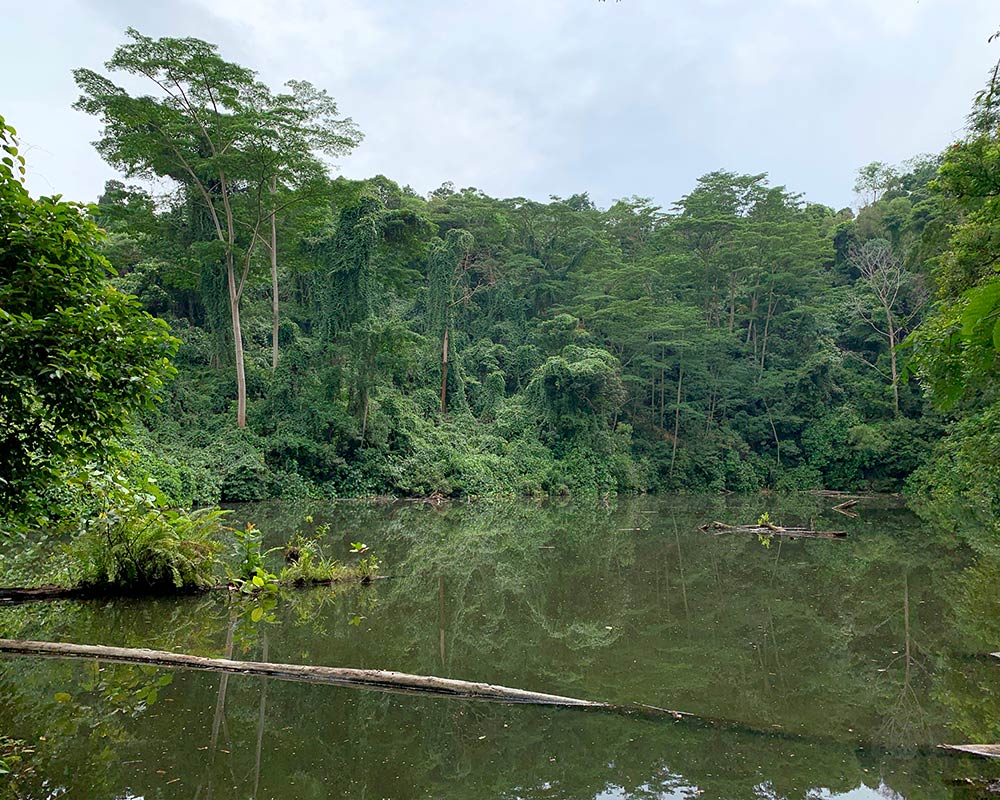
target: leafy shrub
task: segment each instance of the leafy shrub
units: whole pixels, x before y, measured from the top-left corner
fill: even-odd
[[[139,502],[129,507],[100,513],[70,545],[71,570],[79,585],[96,589],[134,592],[200,588],[213,584],[220,536],[225,529],[222,523],[225,512],[213,508],[187,512],[145,507]]]

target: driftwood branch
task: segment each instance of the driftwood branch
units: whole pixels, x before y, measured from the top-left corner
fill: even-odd
[[[821,531],[802,528],[784,527],[769,523],[754,525],[729,525],[718,520],[698,527],[701,532],[713,532],[717,535],[728,533],[745,533],[763,536],[775,535],[791,538],[806,538],[839,539],[846,538],[847,534],[845,531]]]
[[[491,701],[581,708],[606,711],[620,711],[626,708],[611,704],[490,684],[391,671],[244,661],[202,657],[165,651],[80,644],[0,639],[0,653],[62,658],[93,659],[110,662],[143,664],[236,674],[268,676],[282,680],[357,687],[388,691],[427,693]],[[648,706],[636,706],[633,710],[676,718],[695,718],[689,714]]]
[[[832,510],[852,518],[856,518],[860,515],[852,509],[860,502],[856,499],[851,499],[832,507]]]

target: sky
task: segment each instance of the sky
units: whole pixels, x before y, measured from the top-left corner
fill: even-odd
[[[587,192],[603,208],[622,197],[647,197],[666,208],[690,191],[699,176],[716,169],[769,174],[771,182],[836,208],[856,204],[852,186],[857,168],[874,160],[899,163],[919,153],[938,152],[960,136],[972,100],[1000,55],[1000,42],[986,43],[1000,23],[997,0],[476,0],[42,0],[7,3],[0,17],[0,112],[19,132],[32,192],[93,202],[113,172],[90,145],[99,133],[98,121],[70,108],[78,94],[70,71],[80,65],[100,70],[131,25],[147,36],[193,36],[218,44],[223,57],[254,69],[275,89],[289,79],[305,79],[327,90],[366,136],[354,153],[337,161],[336,170],[351,179],[383,174],[424,194],[448,181],[496,196],[537,199]]]

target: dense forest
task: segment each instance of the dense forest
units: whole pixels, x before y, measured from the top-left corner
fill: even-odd
[[[60,214],[97,272],[107,260],[117,303],[130,294],[158,322],[138,325],[132,352],[99,355],[116,388],[100,387],[101,369],[82,361],[79,330],[53,345],[40,372],[25,377],[46,305],[67,303],[61,271],[39,278],[60,254],[29,261],[5,257],[0,285],[0,366],[3,382],[9,460],[4,480],[8,507],[22,512],[56,489],[28,479],[43,465],[61,480],[107,462],[172,506],[295,496],[456,496],[825,489],[903,491],[941,513],[1000,511],[1000,319],[1000,199],[1000,107],[995,78],[975,101],[965,137],[940,154],[918,156],[902,165],[868,164],[856,176],[859,209],[825,207],[761,174],[708,173],[669,208],[635,196],[599,209],[585,193],[548,199],[500,198],[446,183],[426,197],[381,175],[361,182],[333,176],[331,161],[359,145],[363,134],[324,91],[298,80],[277,93],[197,39],[150,39],[133,31],[106,66],[142,88],[132,95],[101,73],[80,68],[78,108],[104,125],[97,150],[130,181],[154,178],[171,189],[153,195],[139,183],[110,181],[84,221],[57,199],[29,200],[19,187],[17,150],[9,136],[1,239],[12,254],[28,207],[54,227]],[[73,428],[90,406],[64,413],[40,383],[78,380],[73,403],[117,401],[96,426]],[[18,274],[30,261],[31,290]],[[92,301],[110,315],[108,295]]]

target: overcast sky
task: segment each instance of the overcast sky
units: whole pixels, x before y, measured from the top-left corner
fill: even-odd
[[[289,78],[306,79],[328,90],[366,135],[359,149],[338,164],[342,175],[359,178],[382,173],[423,193],[449,181],[497,195],[539,198],[585,191],[602,207],[623,196],[640,195],[667,206],[689,191],[698,175],[717,169],[770,174],[771,180],[835,208],[852,204],[854,171],[872,160],[899,162],[919,153],[939,151],[960,134],[973,96],[1000,55],[1000,45],[985,42],[1000,23],[997,0],[422,0],[7,0],[0,21],[0,112],[18,129],[29,163],[29,188],[36,194],[60,193],[71,199],[93,201],[112,173],[90,145],[98,133],[96,121],[70,108],[77,95],[70,71],[77,66],[100,68],[132,25],[148,36],[195,36],[218,44],[224,57],[255,69],[275,89]]]

